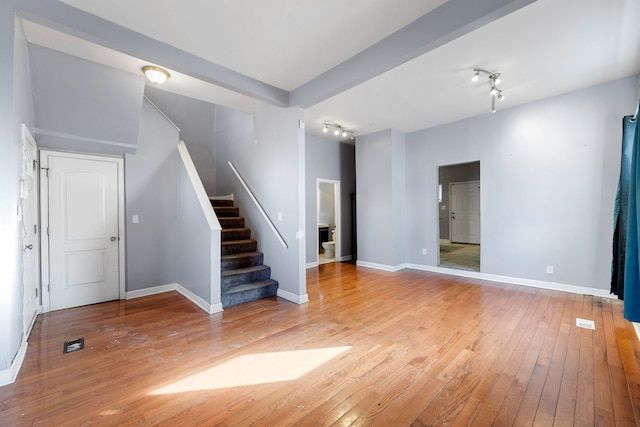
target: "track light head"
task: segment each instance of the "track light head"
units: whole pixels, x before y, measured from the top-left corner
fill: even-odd
[[[323,133],[327,133],[328,131],[328,125],[326,124],[324,124],[323,131]]]
[[[340,134],[340,130],[339,126],[336,126],[334,131],[334,135],[338,136]]]
[[[478,82],[480,74],[487,75],[489,81],[490,87],[491,104],[491,108],[490,112],[495,114],[496,110],[495,103],[496,105],[496,99],[499,101],[503,101],[505,97],[502,90],[498,86],[501,82],[501,73],[497,72],[489,71],[485,69],[479,68],[474,68],[473,70],[474,74],[472,78],[472,82]]]

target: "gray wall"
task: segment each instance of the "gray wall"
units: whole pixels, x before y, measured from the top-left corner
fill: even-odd
[[[176,148],[178,141],[178,131],[159,113],[148,102],[144,102],[140,123],[139,136],[136,154],[126,154],[125,159],[126,227],[126,246],[127,292],[155,286],[175,283],[177,279],[176,250],[177,226],[177,169],[178,155]],[[133,224],[131,217],[135,214],[139,215],[139,224]]]
[[[613,207],[619,172],[621,141],[621,118],[634,112],[638,97],[637,78],[627,78],[552,98],[430,129],[407,135],[407,230],[407,262],[437,267],[438,229],[437,166],[480,160],[482,167],[481,222],[481,272],[486,273],[604,289],[609,289],[611,257]],[[546,274],[546,265],[554,265],[555,275]],[[428,255],[422,256],[420,250],[428,247]]]
[[[294,296],[306,298],[306,285],[304,265],[304,246],[296,237],[298,230],[304,231],[304,133],[297,124],[303,118],[303,111],[297,108],[283,109],[269,105],[252,114],[217,106],[216,111],[216,189],[218,195],[233,193],[241,214],[246,218],[247,226],[252,229],[252,236],[258,240],[258,249],[265,254],[265,263],[272,268],[272,278],[279,281],[280,290]],[[228,165],[227,161],[232,161],[288,244],[288,249],[282,246],[246,193]],[[278,212],[283,217],[278,221]]]
[[[405,205],[406,201],[405,178],[405,135],[392,129],[356,137],[357,208],[358,262],[377,264],[391,268],[396,268],[405,262]]]
[[[136,147],[144,84],[144,76],[125,72],[35,45],[29,45],[35,106],[36,122],[36,138],[40,147],[61,150],[108,154],[120,154],[134,152]]]
[[[0,258],[0,283],[2,283],[2,298],[0,298],[0,372],[10,367],[21,345],[23,333],[23,299],[21,266],[22,260],[22,245],[20,224],[16,219],[16,210],[19,203],[19,184],[21,177],[21,124],[25,123],[33,132],[34,117],[29,76],[30,72],[27,53],[27,45],[20,21],[15,18],[13,6],[5,2],[0,2],[0,183],[0,242],[2,254]]]
[[[158,89],[148,85],[144,90],[147,97],[180,128],[180,139],[185,142],[200,177],[209,196],[215,195],[215,135],[214,131],[215,113],[215,105],[202,101]]]
[[[440,166],[438,170],[439,180],[439,184],[442,185],[442,201],[439,205],[439,238],[447,240],[450,238],[449,233],[450,217],[449,188],[449,183],[476,181],[480,180],[480,162],[468,163],[453,165]]]
[[[351,194],[355,192],[355,146],[338,142],[334,139],[324,138],[306,134],[305,141],[306,229],[306,263],[312,263],[317,261],[318,237],[316,213],[317,213],[316,185],[317,179],[323,179],[340,181],[341,219],[342,232],[337,233],[341,244],[342,257],[347,257],[353,255],[352,244],[352,217]]]

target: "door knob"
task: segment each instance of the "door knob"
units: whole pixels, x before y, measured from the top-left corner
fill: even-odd
[[[113,236],[111,238],[110,236],[110,241],[117,241],[118,239],[117,237]]]
[[[27,246],[26,244],[24,248],[28,250],[32,250],[33,248],[33,244],[28,244]]]

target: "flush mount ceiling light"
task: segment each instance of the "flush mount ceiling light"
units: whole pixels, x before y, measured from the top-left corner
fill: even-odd
[[[488,78],[490,85],[491,106],[490,113],[496,113],[495,103],[496,99],[499,101],[503,101],[505,97],[502,90],[498,86],[501,82],[501,74],[497,72],[493,72],[478,68],[474,68],[473,71],[474,73],[471,79],[474,83],[478,82],[481,74],[486,74]]]
[[[169,72],[164,69],[160,67],[154,66],[142,66],[142,71],[145,75],[148,80],[155,84],[161,84],[165,82],[170,76]]]
[[[325,122],[323,125],[323,133],[328,133],[329,128],[333,128],[333,133],[336,137],[341,135],[344,139],[348,137],[352,140],[356,139],[355,138],[354,133],[355,132],[347,130],[341,125],[334,123],[329,122]]]

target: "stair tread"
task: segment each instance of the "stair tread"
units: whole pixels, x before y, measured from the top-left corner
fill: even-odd
[[[224,255],[221,256],[221,260],[225,260],[238,259],[246,257],[249,257],[258,256],[262,254],[261,252],[254,251],[252,252],[246,252],[238,253],[234,254]]]
[[[233,240],[221,242],[222,245],[239,244],[252,243],[257,241],[254,239],[242,239],[240,240]]]
[[[270,285],[277,284],[277,280],[269,279],[253,282],[237,285],[230,288],[225,291],[224,294],[227,295],[248,290],[253,289],[270,286]]]
[[[245,267],[234,269],[223,271],[221,272],[221,276],[227,276],[236,275],[269,269],[270,267],[263,264],[260,264],[260,265]]]
[[[241,231],[246,231],[251,229],[244,227],[237,227],[235,228],[226,228],[222,229],[222,232],[226,232]]]

